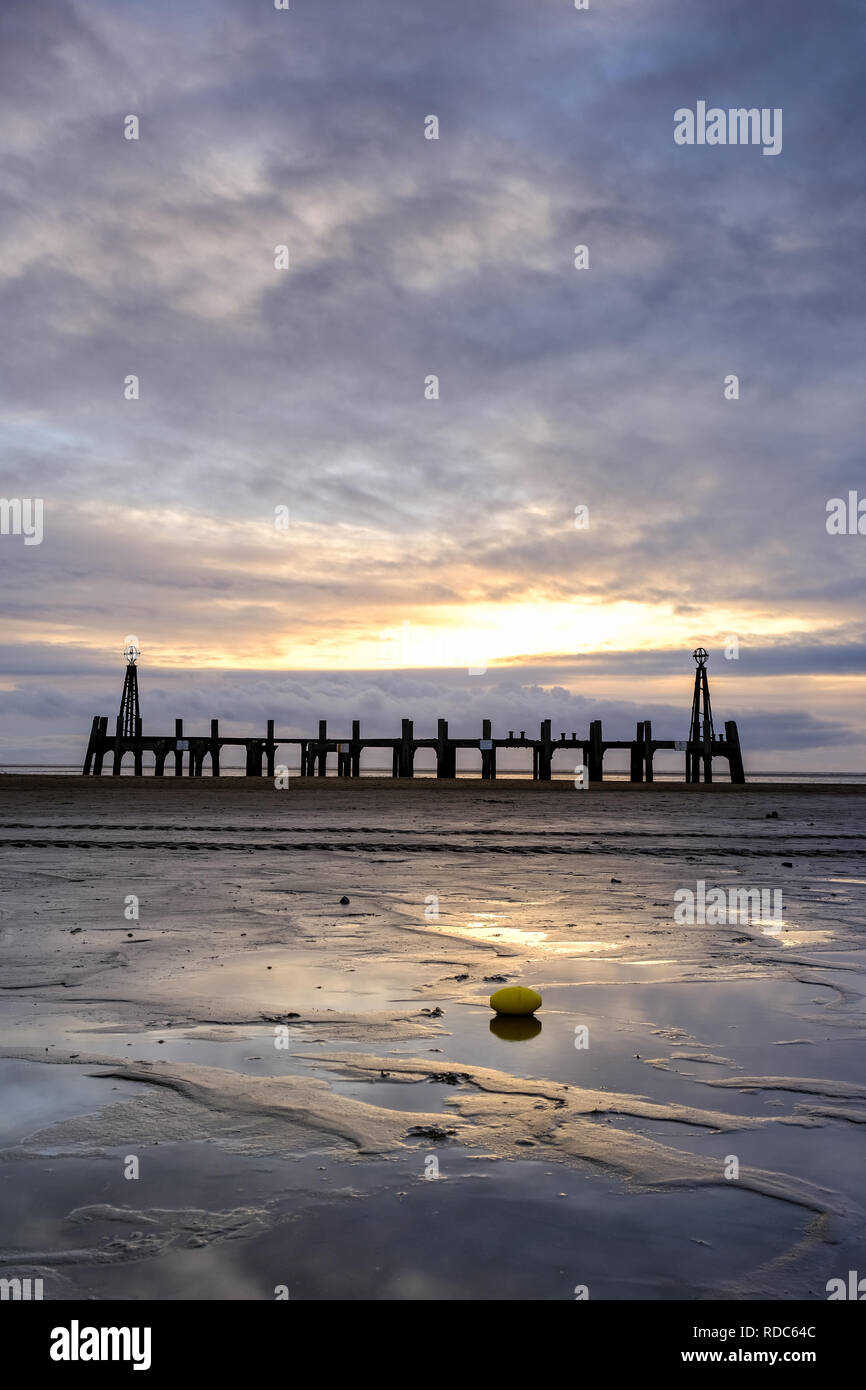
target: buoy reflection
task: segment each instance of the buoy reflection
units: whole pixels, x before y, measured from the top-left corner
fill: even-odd
[[[496,1014],[490,1021],[490,1031],[500,1038],[507,1041],[525,1041],[536,1037],[542,1029],[542,1022],[534,1015],[522,1016],[509,1016]]]

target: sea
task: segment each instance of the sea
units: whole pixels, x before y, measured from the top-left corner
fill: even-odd
[[[866,785],[866,773],[783,771],[746,768],[747,781],[753,782],[795,785],[845,784]],[[77,764],[9,764],[0,764],[0,775],[81,775],[81,766]],[[683,782],[683,768],[663,770],[656,767],[653,778],[657,782]],[[376,778],[391,777],[390,765],[362,767],[360,777]],[[530,771],[500,769],[498,780],[532,780]],[[605,782],[629,782],[629,770],[606,769],[603,777]],[[480,775],[480,768],[457,770],[457,780],[478,780]],[[435,768],[415,768],[415,780],[436,779]],[[570,781],[574,779],[574,771],[553,769],[553,781]],[[244,777],[244,767],[227,767],[221,769],[221,777]],[[715,782],[725,782],[730,778],[719,769],[714,771]],[[300,776],[300,766],[287,764],[290,775]],[[128,764],[122,768],[121,776],[134,776],[132,766]],[[150,766],[144,768],[143,776],[152,776],[154,769]],[[110,765],[105,765],[102,776],[112,776]],[[328,777],[336,777],[336,770],[329,769]],[[201,774],[206,777],[211,775],[207,767]],[[167,780],[174,774],[167,770]]]

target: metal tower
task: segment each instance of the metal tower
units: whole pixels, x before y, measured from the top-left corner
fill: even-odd
[[[118,719],[119,732],[125,737],[135,738],[140,729],[140,713],[136,663],[140,653],[139,648],[131,640],[124,649],[123,654],[127,662],[125,677]]]
[[[705,782],[712,782],[712,752],[714,737],[713,722],[706,667],[708,652],[700,646],[693,652],[696,668],[690,729],[686,753],[686,782],[700,782],[701,761],[703,764]]]

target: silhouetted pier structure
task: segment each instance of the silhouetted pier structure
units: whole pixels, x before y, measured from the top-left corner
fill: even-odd
[[[403,719],[399,737],[374,738],[361,735],[360,721],[353,721],[351,737],[330,735],[325,720],[319,721],[317,737],[275,736],[275,720],[268,720],[265,735],[234,737],[221,735],[218,720],[211,720],[209,735],[185,735],[182,720],[176,719],[174,735],[144,735],[135,686],[135,712],[130,721],[127,682],[113,733],[109,734],[107,716],[94,716],[82,774],[101,776],[106,759],[110,759],[112,773],[119,776],[124,757],[132,752],[135,775],[143,775],[143,753],[154,754],[154,776],[164,776],[166,764],[173,762],[174,776],[201,776],[208,759],[212,776],[219,776],[221,752],[226,747],[244,747],[246,776],[275,776],[278,749],[298,748],[301,777],[327,776],[329,758],[336,757],[336,774],[341,777],[360,777],[361,754],[366,750],[390,750],[393,778],[413,778],[418,750],[431,750],[435,755],[437,778],[455,778],[458,750],[480,750],[482,781],[497,778],[497,754],[504,749],[532,749],[532,779],[550,781],[555,754],[566,751],[581,755],[572,762],[573,774],[596,784],[603,780],[605,754],[610,750],[628,750],[631,782],[653,782],[655,753],[666,749],[685,753],[685,781],[698,781],[703,767],[705,781],[712,781],[712,759],[727,760],[731,783],[746,782],[736,722],[726,721],[724,737],[715,735],[709,710],[705,664],[707,654],[698,648],[695,701],[689,740],[682,741],[654,739],[650,720],[638,721],[634,739],[605,739],[601,719],[591,721],[586,739],[573,732],[553,737],[551,719],[542,720],[538,738],[509,730],[507,737],[493,737],[491,720],[483,719],[480,737],[450,737],[447,719],[438,719],[435,737],[416,737],[413,720]],[[129,661],[133,668],[138,651]]]

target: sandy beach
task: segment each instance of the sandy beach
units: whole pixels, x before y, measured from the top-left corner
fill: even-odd
[[[0,1182],[3,1275],[43,1278],[46,1298],[209,1299],[826,1299],[826,1282],[862,1265],[866,1096],[862,1059],[866,1025],[866,794],[856,786],[604,785],[582,793],[568,783],[295,779],[282,791],[266,779],[155,779],[4,776],[0,781],[2,1160]],[[741,921],[676,921],[676,893],[698,885],[781,894],[782,916]],[[544,996],[534,1020],[497,1021],[486,1001],[501,983],[529,984]]]

